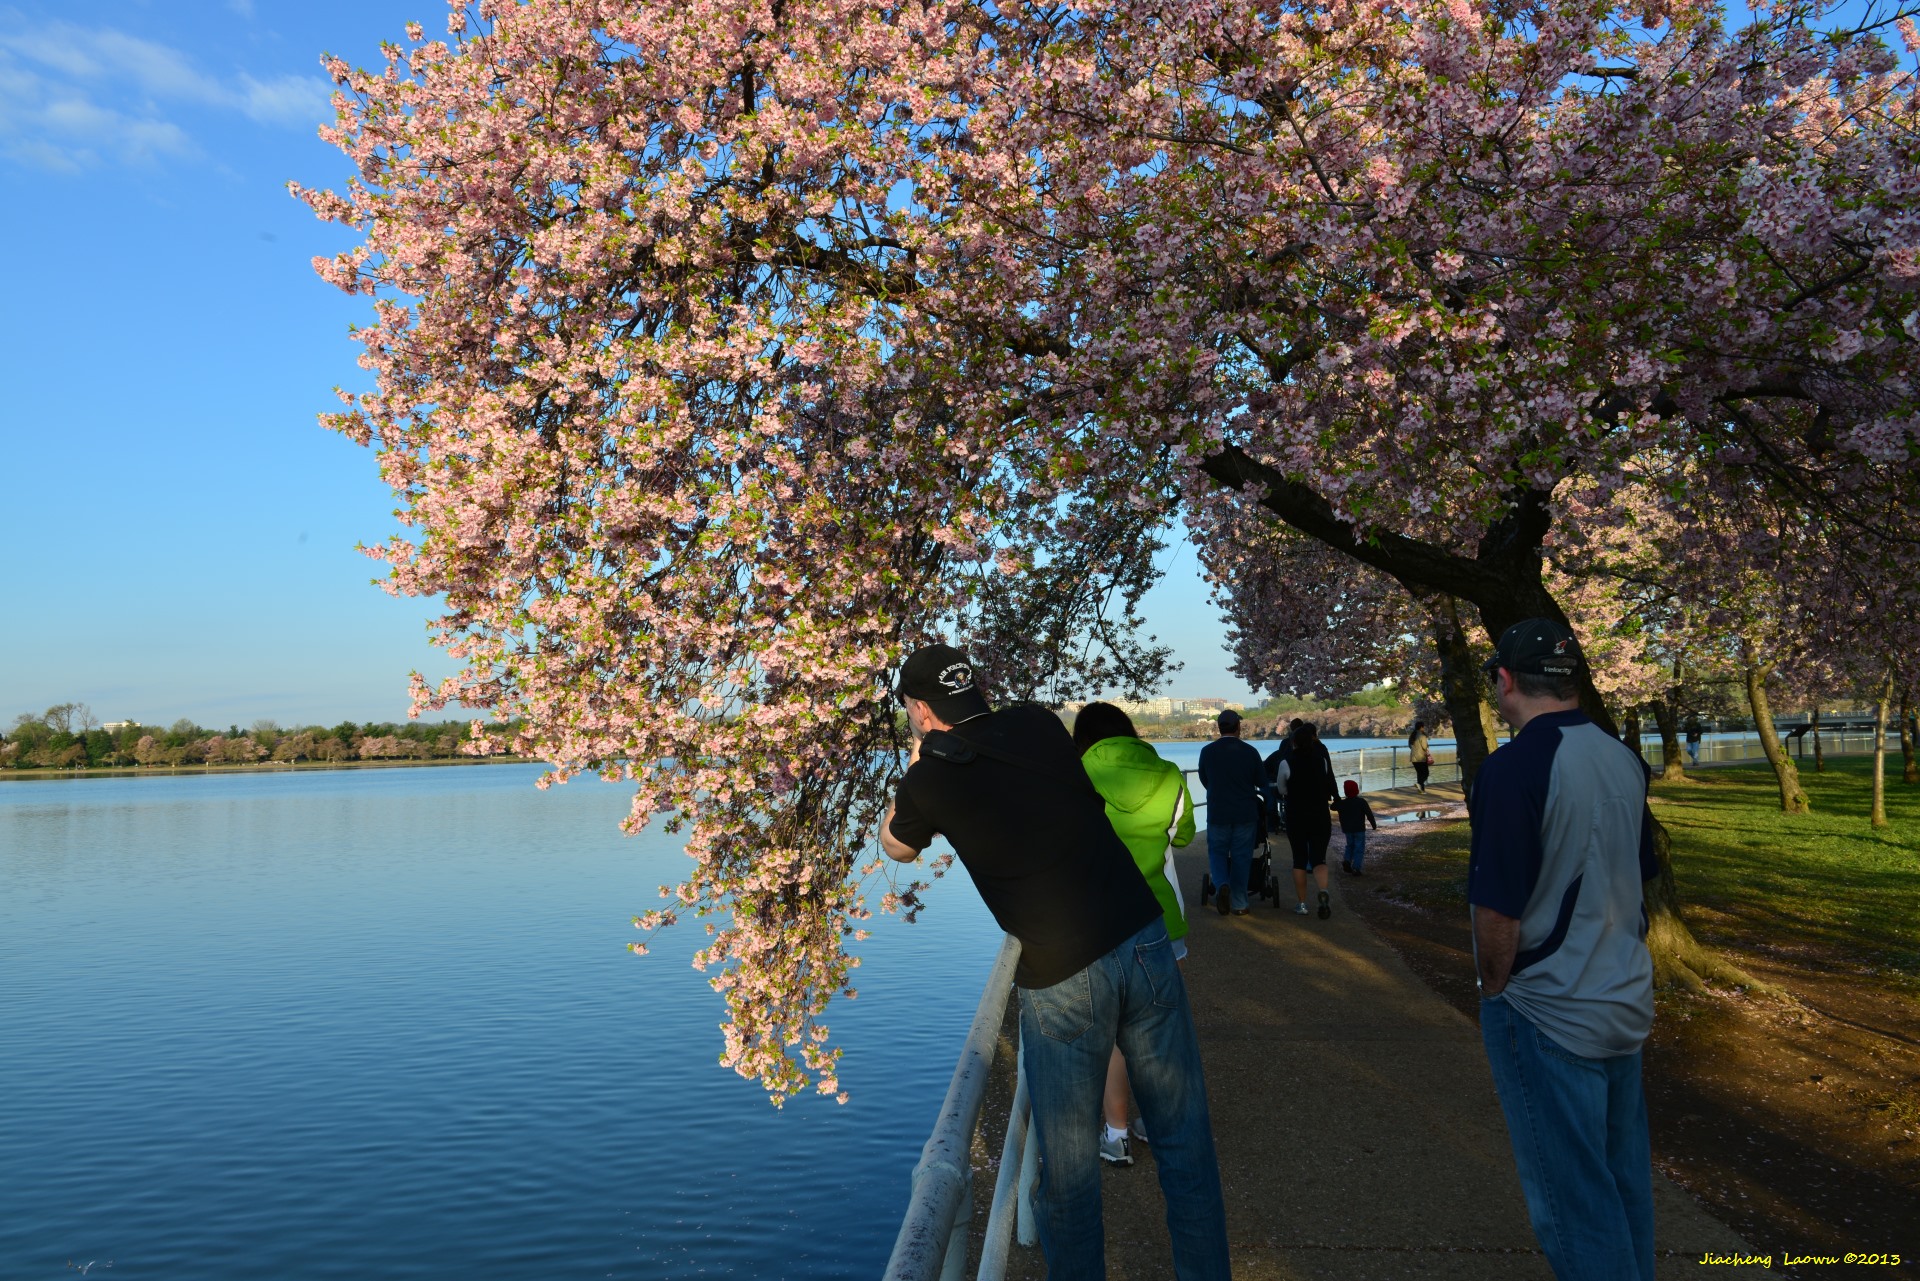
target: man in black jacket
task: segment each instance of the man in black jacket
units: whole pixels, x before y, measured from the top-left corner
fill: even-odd
[[[896,688],[915,738],[907,769],[878,834],[887,855],[910,863],[939,834],[949,841],[997,922],[1023,944],[1016,976],[1027,1087],[1041,1151],[1038,1224],[1050,1278],[1064,1280],[1105,1276],[1097,1118],[1111,1049],[1120,1047],[1153,1144],[1177,1272],[1182,1279],[1229,1277],[1224,1208],[1199,1053],[1187,998],[1157,900],[1108,820],[1069,733],[1051,711],[1028,703],[993,711],[975,683],[972,665],[958,649],[935,644],[908,657]]]

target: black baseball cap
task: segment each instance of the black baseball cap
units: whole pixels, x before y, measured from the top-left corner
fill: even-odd
[[[1578,672],[1584,664],[1584,658],[1576,637],[1565,625],[1549,618],[1537,617],[1514,624],[1503,632],[1494,655],[1482,667],[1490,677],[1502,667],[1517,674],[1571,676]]]
[[[1217,727],[1223,732],[1236,732],[1242,723],[1242,718],[1238,711],[1229,708],[1221,711],[1216,718]]]
[[[910,655],[903,664],[894,692],[901,700],[911,697],[924,700],[941,720],[953,724],[991,710],[976,681],[973,664],[962,651],[949,645],[937,644],[923,647]]]

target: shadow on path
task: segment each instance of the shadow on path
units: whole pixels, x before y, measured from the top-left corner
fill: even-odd
[[[1201,1040],[1226,1199],[1235,1275],[1242,1278],[1444,1278],[1552,1281],[1527,1221],[1503,1122],[1476,1027],[1430,990],[1344,903],[1336,876],[1331,920],[1293,914],[1289,859],[1275,846],[1283,890],[1280,910],[1259,902],[1247,916],[1223,916],[1199,903],[1205,833],[1176,858],[1192,924],[1186,977]],[[1106,1168],[1103,1181],[1109,1275],[1122,1281],[1171,1276],[1171,1258],[1150,1146],[1136,1145],[1134,1166]],[[1750,1253],[1750,1247],[1664,1178],[1655,1178],[1659,1277],[1697,1277],[1703,1252]],[[1015,1248],[1009,1277],[1044,1277],[1039,1253]],[[1002,1104],[982,1136],[996,1157],[1005,1125]],[[1392,794],[1375,811],[1392,812]]]

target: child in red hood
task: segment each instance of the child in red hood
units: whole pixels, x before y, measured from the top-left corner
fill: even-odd
[[[1363,875],[1362,864],[1364,859],[1368,826],[1377,830],[1377,821],[1367,800],[1360,795],[1358,782],[1350,779],[1344,783],[1344,798],[1334,803],[1345,840],[1342,862],[1343,870],[1352,875]]]

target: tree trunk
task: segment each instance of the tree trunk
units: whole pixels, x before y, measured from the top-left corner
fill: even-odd
[[[1656,819],[1652,828],[1659,873],[1654,880],[1646,882],[1643,888],[1649,926],[1646,941],[1653,960],[1656,985],[1675,985],[1694,992],[1704,991],[1709,982],[1775,997],[1786,995],[1783,989],[1757,979],[1698,942],[1682,916],[1672,862],[1670,833]]]
[[[1920,769],[1916,768],[1914,724],[1911,694],[1903,691],[1900,701],[1900,719],[1899,734],[1903,760],[1903,783],[1920,783]]]
[[[1824,772],[1824,759],[1822,737],[1820,731],[1821,711],[1817,706],[1812,713],[1811,728],[1811,734],[1813,741],[1815,772]]]
[[[1483,737],[1489,745],[1489,752],[1498,746],[1502,725],[1497,710],[1487,698],[1483,697],[1479,701],[1479,715]]]
[[[1874,755],[1871,812],[1871,827],[1880,828],[1888,826],[1885,807],[1885,787],[1884,774],[1887,724],[1889,707],[1893,697],[1894,676],[1890,668],[1882,684],[1876,703],[1876,718],[1874,736]]]
[[[1623,742],[1644,760],[1641,715],[1639,706],[1629,709],[1625,717],[1621,735]]]
[[[1684,757],[1679,732],[1677,714],[1671,702],[1662,697],[1650,701],[1649,706],[1661,736],[1662,749],[1662,769],[1659,777],[1666,782],[1685,782]]]
[[[1457,600],[1441,594],[1426,601],[1441,668],[1443,699],[1453,726],[1463,790],[1469,796],[1479,769],[1497,740],[1489,732],[1490,719],[1484,691],[1484,682]]]
[[[1811,805],[1800,783],[1797,768],[1792,759],[1783,749],[1774,726],[1765,682],[1772,669],[1748,662],[1742,668],[1750,705],[1763,751],[1777,778],[1783,811],[1790,814],[1809,813]]]
[[[1542,580],[1540,552],[1552,522],[1551,489],[1517,489],[1511,511],[1488,527],[1472,557],[1392,532],[1377,532],[1363,539],[1319,491],[1229,444],[1201,459],[1201,470],[1224,489],[1262,496],[1255,500],[1289,526],[1395,578],[1419,599],[1439,592],[1473,604],[1488,634],[1496,640],[1508,625],[1539,615],[1567,624],[1566,615]],[[1646,886],[1650,943],[1659,980],[1699,989],[1705,980],[1772,991],[1697,942],[1682,918],[1671,865],[1669,835],[1656,819],[1652,829],[1661,875]],[[1609,734],[1617,731],[1592,681],[1590,669],[1582,665],[1581,706]],[[1461,720],[1454,721],[1457,739],[1467,732]]]

